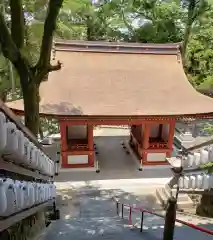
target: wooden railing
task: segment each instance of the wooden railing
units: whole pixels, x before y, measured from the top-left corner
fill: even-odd
[[[76,145],[71,145],[70,148],[72,150],[88,150],[88,144],[74,144]]]
[[[0,139],[1,143],[0,156],[1,190],[4,189],[1,193],[0,198],[1,205],[0,226],[0,232],[1,232],[15,224],[52,204],[55,209],[55,196],[51,190],[53,187],[55,172],[55,163],[46,155],[42,146],[37,140],[35,136],[21,123],[18,117],[0,100],[0,109],[1,118]],[[11,195],[7,194],[10,189],[15,189]],[[28,201],[21,201],[21,197],[25,196]],[[33,189],[37,194],[37,195],[33,193]],[[43,193],[48,191],[48,195]],[[8,186],[5,182],[9,182]],[[26,187],[29,191],[25,191]],[[17,200],[13,202],[13,198]]]
[[[149,143],[149,149],[166,149],[168,147],[166,142],[153,142]]]

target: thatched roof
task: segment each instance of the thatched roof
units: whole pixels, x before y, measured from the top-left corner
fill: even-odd
[[[92,116],[141,116],[156,115],[160,116],[173,115],[182,115],[202,113],[207,114],[213,112],[213,99],[203,95],[195,90],[188,81],[184,72],[180,56],[179,44],[143,44],[96,42],[72,41],[56,42],[56,60],[60,60],[63,64],[62,70],[50,73],[48,81],[42,82],[40,90],[41,101],[40,104],[40,112],[49,115],[77,116],[81,115]],[[12,109],[23,110],[23,104],[21,100],[7,103]]]

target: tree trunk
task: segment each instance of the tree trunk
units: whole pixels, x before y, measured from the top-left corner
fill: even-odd
[[[184,35],[183,44],[182,51],[183,65],[187,64],[186,63],[186,53],[187,47],[190,37],[192,26],[193,22],[192,24],[191,22],[187,24]]]
[[[31,80],[29,84],[28,82],[28,85],[22,85],[23,96],[24,102],[25,123],[26,127],[28,127],[31,132],[32,132],[36,137],[39,131],[39,85],[35,84],[34,81]]]
[[[198,206],[197,205],[196,214],[197,214],[201,216],[212,218],[213,218],[213,196],[211,195],[202,195],[201,200]],[[210,194],[213,193],[213,190],[210,190]]]
[[[0,97],[3,102],[6,102],[7,100],[7,91],[5,90],[0,93]]]
[[[87,33],[86,38],[87,41],[91,41],[95,40],[93,34],[93,29],[94,25],[93,27],[93,22],[90,16],[87,16],[86,23],[86,29]]]
[[[41,125],[41,121],[39,124],[39,131],[40,139],[43,140],[44,138],[43,130]]]

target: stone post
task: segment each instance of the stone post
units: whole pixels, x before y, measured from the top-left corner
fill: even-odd
[[[168,200],[165,219],[164,231],[163,240],[173,240],[174,234],[175,224],[176,216],[176,212],[177,200],[173,197],[169,198]]]

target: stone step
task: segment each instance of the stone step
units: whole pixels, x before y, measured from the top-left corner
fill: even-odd
[[[139,230],[141,221],[141,211],[132,211],[132,223],[134,227],[130,226],[130,222],[128,221],[129,215],[129,209],[124,209],[124,213],[125,221],[116,215],[116,206],[115,202],[108,198],[111,191],[94,191],[92,188],[92,191],[80,191],[75,197],[79,204],[76,208],[76,213],[73,214],[73,210],[68,206],[64,206],[64,216],[58,221],[54,222],[50,225],[49,230],[42,238],[44,240],[58,240],[60,239],[65,240],[69,239],[84,240],[94,239],[92,240],[106,239],[115,240],[119,239],[126,240],[153,240],[162,239],[164,229],[164,219],[148,214],[144,214],[143,231],[141,234]],[[183,239],[187,235],[189,239],[198,240],[202,239],[205,240],[210,240],[211,238],[206,239],[203,233],[184,227],[180,224],[176,226],[174,239]],[[205,224],[205,222],[195,218],[195,216],[186,216],[182,214],[177,214],[178,219],[197,224]],[[163,188],[161,187],[156,193],[158,192],[166,199],[172,190],[167,187]],[[134,204],[134,200],[125,195],[127,204]],[[150,209],[164,215],[166,211],[157,211],[150,207]],[[142,208],[146,204],[143,199],[141,202]]]
[[[162,206],[165,207],[167,203],[168,198],[171,196],[176,196],[176,190],[174,189],[171,190],[168,185],[164,185],[166,186],[164,188],[160,188],[156,189],[156,195],[157,199],[161,202]],[[193,202],[188,195],[183,193],[179,193],[178,198],[177,205],[178,209],[183,209],[192,208],[193,206]]]
[[[165,193],[164,188],[160,188],[156,189],[156,198],[159,200],[163,207],[165,207],[167,202],[168,198]]]

